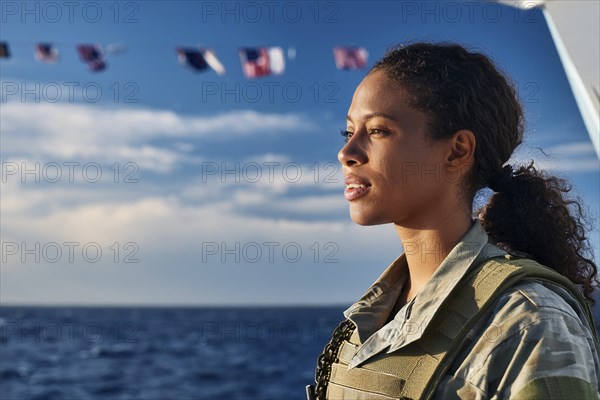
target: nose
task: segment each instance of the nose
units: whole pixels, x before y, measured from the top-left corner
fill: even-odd
[[[340,150],[338,153],[338,159],[340,163],[344,166],[354,166],[361,165],[367,162],[368,158],[360,137],[358,133],[354,133],[351,137]]]

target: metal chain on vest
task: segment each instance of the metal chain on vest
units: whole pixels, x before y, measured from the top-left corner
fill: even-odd
[[[315,373],[315,380],[316,384],[315,389],[315,395],[318,400],[326,400],[327,387],[331,373],[332,364],[339,361],[338,356],[339,350],[343,341],[350,338],[356,327],[350,320],[346,319],[339,324],[332,334],[332,338],[328,344],[324,348],[323,353],[319,356]]]

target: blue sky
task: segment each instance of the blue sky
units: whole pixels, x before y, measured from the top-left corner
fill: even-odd
[[[0,298],[4,304],[347,304],[355,300],[402,250],[392,226],[358,227],[349,220],[337,155],[343,138],[339,135],[353,92],[366,71],[340,71],[335,68],[331,47],[338,45],[361,45],[370,52],[369,66],[393,44],[416,40],[456,41],[489,54],[518,85],[527,116],[526,142],[515,156],[516,162],[534,158],[540,165],[571,180],[593,217],[599,218],[600,178],[598,163],[541,12],[537,10],[522,11],[494,3],[428,2],[144,2],[78,2],[72,11],[60,2],[3,2],[0,38],[11,45],[12,58],[0,61],[2,89],[2,229],[3,255]],[[296,49],[283,75],[250,80],[243,77],[237,51],[238,47],[277,46]],[[222,78],[214,72],[194,73],[178,64],[175,47],[200,45],[212,48],[228,71]],[[107,71],[92,74],[79,60],[73,47],[78,43],[122,44],[129,47],[127,53],[109,56]],[[62,57],[59,63],[50,66],[33,60],[33,45],[40,40],[57,44]],[[597,228],[590,235],[598,263],[599,239]],[[38,163],[40,171],[24,176],[22,168],[34,169]]]

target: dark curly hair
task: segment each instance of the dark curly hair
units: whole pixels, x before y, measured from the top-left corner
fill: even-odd
[[[566,181],[537,170],[531,162],[512,171],[510,167],[503,167],[515,149],[523,141],[524,125],[523,111],[514,86],[494,65],[490,58],[478,52],[471,52],[456,43],[415,43],[391,49],[369,72],[382,71],[393,81],[402,85],[406,92],[408,104],[428,115],[432,139],[448,138],[461,128],[471,130],[476,138],[475,164],[464,183],[469,208],[473,208],[473,199],[480,189],[492,186],[496,192],[487,204],[475,212],[492,241],[510,251],[521,252],[567,277],[580,288],[590,304],[594,304],[592,293],[597,283],[597,270],[585,231],[586,221],[579,198],[569,199],[564,195],[572,189]]]

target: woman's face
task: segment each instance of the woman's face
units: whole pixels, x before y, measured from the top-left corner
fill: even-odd
[[[338,154],[346,180],[345,198],[349,201],[351,218],[358,224],[367,225],[394,223],[403,226],[421,225],[447,199],[449,178],[445,176],[444,160],[449,149],[445,140],[434,141],[428,137],[427,115],[410,107],[405,101],[407,95],[401,86],[393,82],[380,70],[367,75],[356,90],[348,113],[347,130],[347,142]]]

